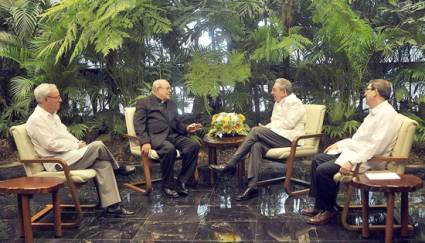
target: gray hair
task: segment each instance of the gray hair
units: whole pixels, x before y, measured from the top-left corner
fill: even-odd
[[[52,89],[57,88],[55,84],[43,83],[39,85],[34,89],[34,95],[36,100],[38,104],[41,104],[44,99],[48,96]]]
[[[152,84],[152,93],[156,93],[159,88],[161,88],[161,83],[164,81],[168,82],[167,80],[163,79],[159,79],[155,80]]]
[[[279,78],[275,80],[275,84],[279,84],[277,85],[279,86],[281,90],[287,90],[285,91],[289,94],[288,95],[292,93],[292,83],[288,80],[284,78]]]
[[[369,83],[372,89],[376,89],[381,97],[382,97],[386,100],[388,100],[390,98],[391,92],[391,84],[388,80],[380,79],[373,79],[375,80],[370,80]]]

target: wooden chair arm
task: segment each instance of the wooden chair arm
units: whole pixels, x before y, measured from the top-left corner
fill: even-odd
[[[71,178],[70,172],[70,168],[68,164],[63,159],[59,158],[55,158],[51,157],[52,158],[45,158],[26,160],[21,160],[21,162],[25,164],[38,163],[57,163],[61,165],[63,169],[64,174],[68,183],[68,186],[73,187],[75,187],[74,183]]]
[[[141,144],[141,142],[139,138],[140,137],[135,136],[137,135],[124,134],[122,135],[130,140],[134,140],[138,143]]]
[[[324,133],[319,133],[317,134],[311,134],[299,136],[294,138],[294,139],[291,144],[291,149],[290,154],[288,158],[288,160],[290,160],[292,161],[295,156],[296,151],[298,144],[298,143],[301,139],[314,138],[316,137],[319,138],[324,135],[322,134]]]
[[[21,162],[25,164],[36,163],[57,163],[61,164],[62,167],[69,167],[68,165],[63,159],[59,158],[49,157],[51,158],[45,158],[26,160],[20,160]]]
[[[403,163],[407,161],[409,159],[406,157],[400,157],[382,156],[375,156],[377,157],[373,157],[367,161],[370,162],[390,162],[388,161],[399,163]]]
[[[298,140],[303,139],[318,137],[324,136],[323,135],[323,133],[317,133],[319,134],[314,134],[302,135],[295,138],[295,139],[293,140],[298,142]]]

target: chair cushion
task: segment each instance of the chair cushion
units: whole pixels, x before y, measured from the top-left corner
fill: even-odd
[[[84,169],[82,170],[70,170],[71,178],[75,183],[84,183],[93,178],[96,176],[96,171],[93,169]],[[32,176],[37,177],[54,177],[64,180],[62,181],[66,181],[66,178],[64,172],[60,171],[61,172],[53,172],[44,171],[33,174]]]
[[[268,150],[265,157],[267,158],[276,159],[283,159],[288,157],[290,152],[291,147],[285,147],[281,148],[273,148]],[[310,156],[313,155],[317,154],[318,150],[318,149],[311,145],[302,145],[304,146],[299,146],[296,151],[296,157]]]

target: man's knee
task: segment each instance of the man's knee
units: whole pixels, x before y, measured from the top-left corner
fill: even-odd
[[[193,141],[189,144],[187,151],[188,150],[189,153],[198,153],[201,147],[199,143],[195,141],[191,140]]]
[[[87,146],[91,146],[98,149],[106,148],[106,145],[101,141],[95,141],[91,143]]]
[[[161,150],[163,154],[168,154],[166,155],[176,153],[176,149],[174,145],[170,143],[165,143],[167,144],[164,144],[162,148],[161,149]]]
[[[331,166],[330,167],[329,163],[319,165],[316,169],[316,172],[317,176],[321,177],[332,178],[334,174],[338,172],[337,167]]]
[[[251,133],[254,135],[256,135],[263,132],[263,131],[268,128],[263,127],[255,126],[257,127],[253,127],[250,132]]]
[[[263,145],[261,143],[257,142],[252,145],[252,150],[255,151],[261,151],[263,149]]]

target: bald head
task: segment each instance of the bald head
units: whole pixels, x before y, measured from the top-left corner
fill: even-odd
[[[152,85],[152,94],[154,95],[163,101],[166,101],[171,99],[171,89],[170,85],[168,81],[164,79],[157,79],[159,80],[155,80]]]

